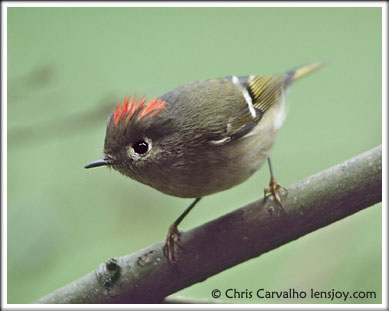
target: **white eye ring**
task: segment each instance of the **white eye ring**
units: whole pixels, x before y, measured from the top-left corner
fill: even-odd
[[[137,160],[140,159],[145,159],[150,155],[150,151],[152,148],[152,140],[146,137],[136,142],[129,145],[127,150],[128,156],[132,158]]]

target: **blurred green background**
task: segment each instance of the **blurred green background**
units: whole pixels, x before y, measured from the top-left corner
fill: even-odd
[[[108,258],[127,254],[163,240],[171,223],[192,201],[168,196],[105,168],[85,170],[83,165],[102,156],[106,121],[118,100],[135,92],[139,95],[158,96],[179,85],[196,80],[235,75],[279,73],[313,61],[328,60],[330,64],[295,84],[287,96],[291,109],[277,140],[272,156],[276,177],[282,185],[287,186],[381,144],[381,8],[9,8],[8,13],[8,296],[8,303],[30,303],[91,271]],[[351,300],[347,303],[381,303],[381,208],[379,204],[247,262],[181,291],[179,295],[211,299],[211,289],[265,290],[306,290],[377,291],[377,299]],[[265,167],[246,182],[230,190],[210,196],[203,200],[183,223],[180,229],[187,230],[260,198],[269,180],[269,170]],[[332,301],[325,299],[228,299],[221,297],[226,302],[251,303],[345,303],[342,299]]]

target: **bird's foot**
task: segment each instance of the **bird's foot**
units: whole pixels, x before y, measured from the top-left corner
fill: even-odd
[[[269,184],[269,187],[264,189],[264,196],[266,200],[269,196],[273,196],[276,202],[278,203],[282,210],[283,210],[283,206],[281,202],[280,193],[279,195],[279,190],[283,189],[286,193],[287,195],[288,191],[285,187],[282,186],[272,177]]]
[[[175,255],[176,245],[180,247],[182,247],[182,245],[180,241],[180,234],[181,234],[177,227],[177,226],[174,222],[169,228],[167,237],[165,243],[163,247],[163,252],[166,257],[171,265],[176,268],[176,263],[177,261],[175,257]]]

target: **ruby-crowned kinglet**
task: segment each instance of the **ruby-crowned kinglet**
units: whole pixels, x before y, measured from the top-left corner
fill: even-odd
[[[262,166],[269,157],[278,132],[286,116],[284,97],[286,91],[292,82],[321,67],[324,63],[314,63],[279,75],[271,76],[261,76],[229,77],[188,83],[146,103],[145,97],[136,102],[135,94],[131,99],[125,97],[122,104],[118,103],[115,111],[111,116],[107,126],[104,149],[104,157],[84,166],[88,168],[106,165],[133,179],[173,196],[196,199],[170,227],[164,248],[164,252],[170,263],[175,263],[174,244],[179,244],[179,234],[177,226],[198,201],[204,196],[228,189],[243,182]],[[277,192],[280,187],[275,181],[271,170],[270,192],[280,204],[280,199]]]

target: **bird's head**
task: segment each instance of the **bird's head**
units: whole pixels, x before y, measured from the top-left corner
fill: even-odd
[[[118,101],[116,109],[111,115],[107,125],[104,149],[104,156],[100,159],[86,165],[85,168],[89,168],[101,166],[106,166],[114,168],[123,174],[132,178],[136,178],[149,164],[158,159],[158,155],[161,151],[159,145],[159,141],[165,134],[158,125],[160,120],[158,116],[166,110],[167,103],[161,99],[155,98],[146,103],[145,95],[137,103],[135,94],[132,98],[126,96],[122,103]]]

